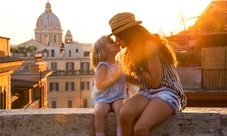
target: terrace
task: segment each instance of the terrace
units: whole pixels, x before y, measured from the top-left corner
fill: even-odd
[[[51,136],[95,136],[94,121],[94,112],[92,108],[85,109],[81,108],[75,108],[69,109],[65,108],[63,109],[37,109],[27,110],[29,109],[21,110],[17,109],[7,110],[0,110],[0,135],[5,136]],[[193,108],[187,107],[183,112],[176,115],[171,116],[164,122],[152,130],[151,129],[150,136],[156,136],[227,136],[227,108]],[[116,127],[114,113],[112,112],[107,115],[106,121],[107,130],[106,134],[108,136],[116,136]]]

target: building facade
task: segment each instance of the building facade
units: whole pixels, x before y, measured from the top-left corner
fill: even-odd
[[[20,68],[14,70],[11,80],[12,84],[11,93],[12,91],[15,95],[16,93],[18,97],[12,104],[12,109],[30,109],[47,108],[47,77],[51,75],[53,71],[47,69],[47,63],[43,61],[42,56],[42,54],[34,54],[34,57],[31,62],[25,61]]]
[[[44,63],[46,61],[46,69],[54,72],[51,75],[47,77],[47,108],[85,108],[92,107],[91,94],[91,89],[93,85],[93,72],[89,57],[90,49],[92,44],[86,43],[80,43],[73,41],[73,37],[71,31],[67,30],[63,41],[63,32],[60,21],[56,15],[51,11],[51,5],[48,1],[46,4],[45,12],[40,15],[37,20],[35,31],[35,38],[23,43],[18,45],[18,47],[28,47],[30,43],[32,47],[35,46],[37,50],[35,51],[42,54]],[[18,55],[23,57],[27,63],[32,62],[34,57],[32,53],[26,52],[26,55]]]
[[[0,109],[11,109],[12,105],[12,102],[18,98],[14,93],[11,93],[11,75],[13,72],[13,70],[20,67],[24,61],[23,59],[13,58],[15,57],[10,57],[10,52],[9,43],[10,39],[5,37],[1,37],[0,35],[0,82]]]

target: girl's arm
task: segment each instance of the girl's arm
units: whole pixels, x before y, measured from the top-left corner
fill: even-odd
[[[111,86],[112,85],[121,77],[122,73],[123,72],[117,71],[111,76],[112,77],[107,78],[108,71],[108,67],[106,65],[102,65],[97,69],[96,78],[95,76],[96,83],[96,87],[98,90],[102,90],[106,88]]]
[[[160,86],[161,80],[161,67],[159,55],[159,48],[157,44],[149,41],[150,42],[147,42],[145,51],[147,67],[147,70],[142,70],[144,68],[141,68],[141,76],[153,86],[151,87],[158,88]]]

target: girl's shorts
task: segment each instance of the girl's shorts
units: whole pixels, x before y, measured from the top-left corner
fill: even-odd
[[[141,90],[136,94],[140,94],[144,96],[150,100],[156,99],[160,99],[167,103],[167,104],[171,106],[174,112],[174,114],[177,114],[178,110],[179,112],[180,105],[179,98],[176,92],[173,90],[169,88],[165,87],[160,87],[162,88],[154,89],[145,90]]]

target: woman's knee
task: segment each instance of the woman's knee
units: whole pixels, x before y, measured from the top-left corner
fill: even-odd
[[[134,131],[134,135],[138,136],[142,136],[150,134],[149,133],[149,128],[147,128],[139,124],[135,124],[134,126],[134,130],[132,131]]]
[[[121,122],[123,121],[126,122],[124,121],[129,121],[133,119],[133,113],[130,109],[122,107],[120,111],[120,118]]]

